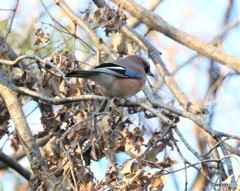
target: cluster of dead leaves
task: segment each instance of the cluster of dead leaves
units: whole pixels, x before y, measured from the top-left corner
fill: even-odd
[[[90,116],[101,103],[98,101],[89,101],[64,104],[59,106],[50,112],[43,110],[41,120],[44,130],[35,136],[35,138],[40,138],[48,135],[51,139],[41,152],[51,172],[62,182],[62,186],[70,190],[75,188],[74,181],[81,190],[103,190],[107,188],[110,190],[145,190],[149,188],[152,190],[163,190],[165,183],[163,173],[164,169],[170,167],[177,162],[169,158],[160,159],[158,155],[168,147],[173,148],[170,137],[171,133],[159,142],[155,144],[156,140],[161,136],[161,131],[152,133],[152,137],[149,141],[145,139],[146,127],[140,121],[137,125],[132,121],[131,114],[142,112],[141,108],[135,107],[130,108],[114,107],[108,109],[104,107],[96,116],[80,125],[69,134],[62,140],[63,134],[74,125]],[[8,68],[11,79],[16,85],[26,87],[44,95],[55,98],[63,98],[67,97],[94,93],[95,86],[82,79],[63,79],[55,69],[47,64],[39,63],[32,59],[30,63],[23,66],[16,66]],[[93,21],[106,28],[106,34],[113,32],[117,32],[121,26],[125,23],[126,18],[121,9],[116,10],[105,7],[95,11],[93,15]],[[50,62],[64,73],[74,70],[81,67],[74,57],[71,53],[64,52],[59,52],[44,60]],[[94,173],[98,173],[98,169],[91,169],[90,165],[92,161],[98,161],[105,157],[111,162],[105,174],[105,178],[97,182]],[[120,165],[115,162],[115,155],[121,152],[126,152],[131,158]],[[49,40],[48,36],[41,30],[37,30],[36,33],[39,43],[44,43]],[[16,136],[12,140],[12,146],[17,152],[20,143]],[[177,123],[178,118],[170,113],[165,111],[164,115]],[[35,188],[41,188],[41,181],[32,181],[31,185]],[[60,141],[62,141],[65,151],[60,147]],[[35,100],[41,105],[44,104],[39,100]],[[167,128],[166,123],[161,126]],[[1,116],[5,116],[4,111]]]
[[[162,173],[164,169],[176,164],[176,161],[172,160],[168,157],[163,161],[157,160],[157,155],[163,151],[167,146],[171,146],[170,139],[165,139],[159,144],[151,146],[151,142],[159,137],[159,133],[156,132],[148,143],[144,145],[144,134],[146,130],[144,126],[140,124],[131,130],[129,128],[134,125],[130,118],[123,120],[123,109],[115,109],[104,114],[97,118],[98,123],[94,123],[94,119],[88,121],[80,126],[72,133],[68,135],[64,141],[64,147],[71,157],[72,163],[69,163],[68,159],[59,146],[59,141],[63,133],[69,128],[77,122],[75,117],[82,120],[91,114],[95,107],[93,103],[89,102],[86,107],[87,109],[76,112],[75,116],[71,115],[71,111],[76,109],[76,105],[59,109],[57,114],[53,117],[43,119],[46,126],[46,132],[52,136],[53,140],[43,150],[44,157],[53,173],[58,177],[65,180],[63,185],[69,189],[74,189],[73,178],[70,172],[70,166],[73,165],[75,179],[79,188],[87,190],[103,190],[108,187],[111,190],[145,190],[150,187],[153,190],[163,190],[165,183]],[[111,163],[105,174],[105,178],[98,182],[95,181],[94,173],[99,173],[97,169],[90,169],[91,161],[98,161],[104,157],[108,158]],[[120,167],[114,160],[114,155],[120,152],[127,152],[132,158],[126,161]],[[150,148],[147,153],[143,153],[146,147]],[[154,174],[150,169],[155,169]],[[62,126],[65,121],[66,125]],[[94,103],[98,105],[100,103]]]
[[[49,112],[41,117],[44,130],[34,137],[39,138],[47,135],[51,137],[51,141],[42,149],[42,153],[45,160],[53,174],[62,181],[62,186],[70,190],[75,188],[74,181],[76,179],[77,186],[83,190],[103,190],[108,187],[111,190],[145,190],[150,187],[153,190],[160,190],[164,188],[165,183],[164,181],[163,170],[170,167],[177,162],[169,158],[159,159],[158,154],[164,151],[166,147],[173,148],[170,137],[171,133],[159,143],[153,144],[161,135],[161,131],[153,133],[151,140],[145,140],[144,136],[147,129],[142,123],[134,124],[130,116],[143,111],[139,108],[135,107],[130,108],[112,107],[107,109],[104,107],[97,116],[87,121],[78,127],[63,140],[64,149],[69,154],[68,158],[60,147],[60,141],[64,133],[75,124],[86,119],[100,105],[99,101],[70,103],[59,106],[54,112]],[[94,87],[92,84],[80,79],[69,79],[68,84],[61,78],[55,70],[47,65],[43,66],[37,63],[25,67],[17,83],[21,84],[40,93],[44,94],[51,97],[63,97],[93,93]],[[73,61],[72,57],[65,53],[59,53],[45,60],[51,62],[65,73],[78,67],[78,63]],[[89,168],[92,161],[98,161],[105,156],[110,162],[109,168],[105,174],[105,178],[98,182],[95,178],[94,169]],[[115,161],[115,153],[125,152],[132,158],[124,162],[120,167]],[[177,117],[168,112],[162,113],[173,120],[178,121]],[[12,144],[13,148],[17,151],[19,142],[14,138]],[[74,178],[72,175],[71,169],[73,169]],[[167,128],[165,123],[162,127]],[[15,77],[19,73],[17,70]],[[69,155],[71,159],[69,163]]]
[[[39,138],[49,135],[52,139],[41,150],[43,156],[51,172],[62,182],[62,186],[70,190],[75,189],[74,181],[81,190],[120,190],[162,190],[165,184],[163,174],[163,170],[170,167],[177,162],[169,158],[159,159],[158,154],[164,151],[166,147],[172,147],[170,135],[157,144],[152,144],[161,134],[161,132],[154,132],[150,140],[145,140],[146,127],[140,123],[136,126],[129,115],[143,111],[138,108],[124,108],[114,107],[108,110],[103,109],[93,118],[87,121],[78,127],[63,140],[61,138],[67,130],[77,123],[84,120],[94,112],[95,108],[100,105],[99,101],[91,101],[87,102],[70,103],[59,106],[53,111],[41,116],[41,120],[44,130],[34,137]],[[62,98],[94,93],[95,88],[93,84],[87,83],[85,80],[77,79],[64,80],[55,69],[46,64],[40,63],[34,61],[24,66],[12,67],[9,70],[11,79],[17,86],[23,86],[50,97],[58,98]],[[90,16],[90,8],[84,12],[84,21],[93,22],[104,28],[107,36],[111,33],[118,32],[122,26],[126,23],[126,16],[121,8],[117,9],[106,7],[96,9],[91,19]],[[52,63],[64,73],[66,73],[80,67],[73,55],[60,52],[44,60]],[[104,180],[96,181],[94,174],[95,169],[91,169],[90,165],[92,161],[98,161],[105,157],[111,162],[105,174]],[[40,29],[36,29],[35,34],[37,38],[34,45],[46,43],[51,39],[49,34]],[[121,152],[126,152],[131,158],[123,163],[120,167],[115,161],[115,155]],[[19,141],[16,137],[12,139],[12,146],[16,152],[19,147]],[[41,181],[35,180],[29,185],[33,188],[41,188]],[[67,157],[60,146],[61,139],[63,142],[64,148],[68,155]],[[169,113],[163,113],[171,119],[178,118]],[[41,104],[43,103],[39,100],[35,100]],[[126,114],[130,117],[125,118]]]
[[[126,16],[124,13],[124,10],[120,7],[117,8],[117,9],[106,6],[99,8],[93,13],[93,17],[91,19],[90,16],[91,11],[90,6],[84,11],[79,13],[85,14],[84,15],[83,20],[86,21],[90,22],[94,22],[98,26],[105,28],[105,32],[106,36],[109,36],[109,34],[118,32],[123,25],[126,24],[127,17]]]

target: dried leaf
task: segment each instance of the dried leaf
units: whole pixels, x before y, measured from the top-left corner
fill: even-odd
[[[37,37],[34,43],[34,45],[38,45],[40,44],[49,42],[51,38],[49,33],[47,33],[45,34],[41,28],[40,28],[36,30],[35,33],[35,34]]]
[[[20,143],[20,141],[16,133],[16,131],[13,135],[13,138],[11,140],[11,146],[13,149],[15,154],[17,151],[18,151]]]
[[[89,16],[90,14],[90,9],[92,2],[90,2],[88,6],[84,11],[80,11],[81,14],[84,14],[83,21],[89,21],[90,22]]]
[[[7,123],[5,121],[4,123],[0,125],[0,139],[5,135],[9,133],[8,128],[9,127]]]
[[[11,73],[11,79],[15,80],[19,80],[22,76],[24,73],[24,72],[21,68],[17,67],[13,67]]]
[[[171,160],[168,156],[165,160],[165,161],[157,163],[157,165],[162,167],[163,168],[167,168],[173,166],[173,165],[178,163],[178,161],[176,160]]]
[[[159,191],[163,189],[165,184],[164,176],[161,176],[163,175],[156,173],[158,174],[156,174],[152,177],[152,181],[151,190],[154,191]]]
[[[109,8],[108,6],[104,6],[106,7],[98,8],[94,13],[93,18],[92,20],[99,25],[105,28],[105,30],[106,36],[110,36],[108,35],[113,32],[115,33],[119,31],[122,26],[126,23],[127,18],[122,9],[118,8],[116,11],[114,8]]]
[[[138,165],[136,159],[130,159],[126,161],[125,161],[122,166],[120,170],[120,171],[123,175],[126,174],[132,173],[135,169],[136,170]]]
[[[118,173],[117,174],[116,169],[114,165],[112,164],[110,164],[104,178],[103,179],[100,183],[99,185],[98,183],[98,190],[103,190],[104,185],[116,186],[116,180]]]
[[[83,18],[83,21],[89,21],[90,10],[86,12]]]
[[[141,136],[143,136],[146,129],[143,126],[141,131],[140,128],[136,127],[138,128],[134,128],[133,132],[130,132],[128,129],[122,132],[122,134],[125,140],[125,151],[129,151],[133,148],[137,151],[139,155],[140,155],[142,151],[141,147],[144,141],[143,137]]]
[[[64,80],[62,80],[61,82],[60,80],[59,90],[61,94],[66,95],[66,85]]]

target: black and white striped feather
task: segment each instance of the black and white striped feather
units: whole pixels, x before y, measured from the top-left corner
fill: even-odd
[[[73,77],[84,78],[88,78],[92,75],[103,73],[115,76],[122,78],[140,79],[145,77],[143,75],[133,71],[134,70],[128,69],[125,68],[125,67],[112,63],[105,63],[98,66],[91,70],[87,71],[74,71],[67,74],[66,77]]]

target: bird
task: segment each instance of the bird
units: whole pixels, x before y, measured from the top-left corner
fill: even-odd
[[[101,95],[111,98],[128,98],[133,96],[141,90],[145,84],[147,75],[154,77],[150,70],[150,64],[146,59],[141,56],[137,55],[131,55],[124,58],[119,58],[113,62],[103,63],[97,66],[92,69],[85,71],[83,70],[73,71],[67,74],[66,73],[66,77],[71,77],[84,78],[89,79],[95,82],[99,86],[97,86]]]

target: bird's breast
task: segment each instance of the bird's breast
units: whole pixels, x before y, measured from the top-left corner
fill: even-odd
[[[100,74],[98,75],[90,78],[94,81],[101,86],[98,86],[98,88],[101,94],[108,97],[113,98],[113,97],[122,98],[128,98],[134,95],[140,91],[144,85],[146,81],[146,78],[139,79],[119,78],[116,77],[111,75],[105,74]]]

